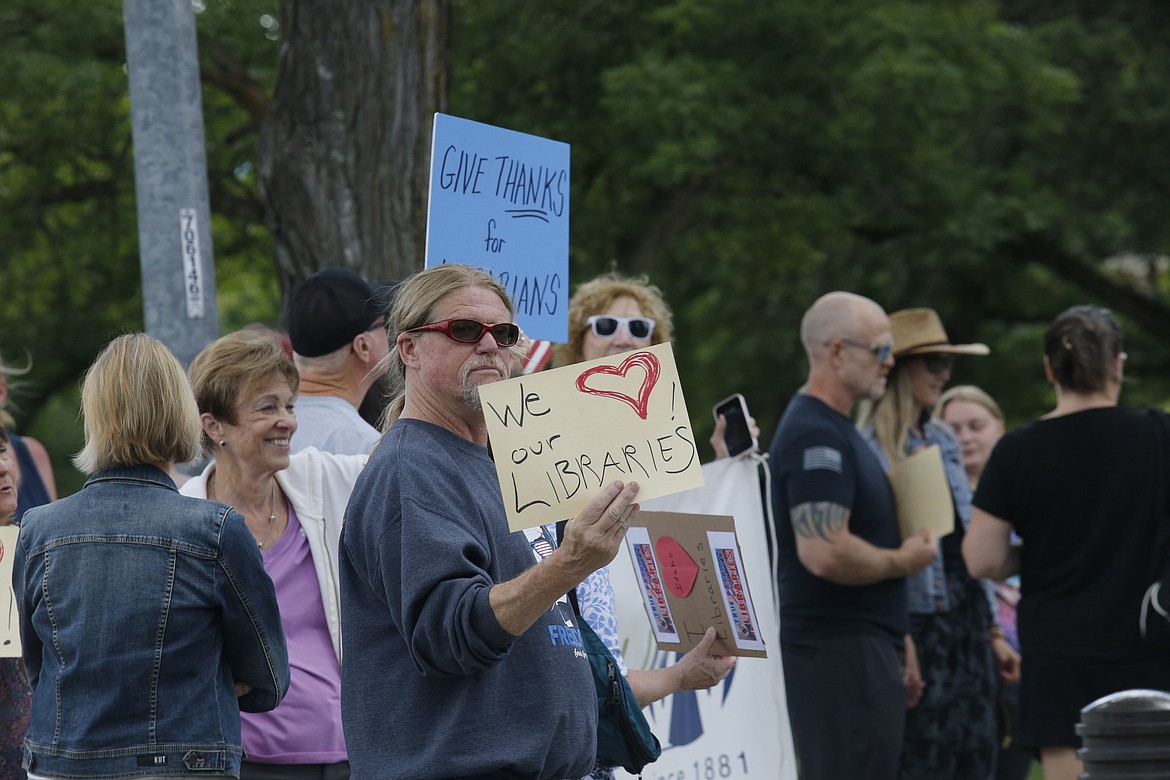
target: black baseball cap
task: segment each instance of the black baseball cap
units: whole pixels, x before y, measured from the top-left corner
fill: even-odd
[[[334,266],[313,274],[294,288],[290,296],[286,316],[287,329],[294,352],[305,357],[315,357],[331,353],[352,341],[354,337],[369,330],[385,312],[383,295],[350,269]]]

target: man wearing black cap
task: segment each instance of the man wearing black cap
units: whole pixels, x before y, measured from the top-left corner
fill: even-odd
[[[360,416],[358,409],[367,392],[386,373],[388,346],[385,318],[387,290],[378,291],[355,273],[346,268],[328,268],[312,275],[292,290],[287,311],[287,327],[297,366],[301,374],[300,393],[295,406],[298,425],[291,444],[294,452],[310,447],[338,454],[369,454],[380,433]]]

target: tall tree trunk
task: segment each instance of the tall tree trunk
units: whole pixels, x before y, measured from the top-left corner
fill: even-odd
[[[421,267],[424,247],[431,133],[434,113],[446,109],[452,0],[282,0],[280,63],[274,94],[259,135],[259,173],[265,196],[268,224],[274,239],[280,283],[283,293],[321,267],[344,265],[370,280],[400,279]]]

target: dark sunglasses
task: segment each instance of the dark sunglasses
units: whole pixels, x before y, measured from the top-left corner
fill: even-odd
[[[622,317],[610,315],[595,315],[587,318],[587,324],[592,328],[593,334],[599,338],[611,338],[616,335],[620,326],[624,325],[631,338],[638,340],[645,340],[651,338],[655,325],[655,319],[641,316],[631,317]]]
[[[512,347],[518,342],[520,331],[518,324],[512,323],[505,323],[487,324],[471,319],[453,318],[424,325],[405,331],[411,333],[422,331],[439,331],[445,334],[448,338],[461,343],[479,343],[485,331],[489,331],[499,347]]]
[[[937,375],[951,372],[954,365],[954,356],[947,354],[929,354],[920,356],[928,372]]]
[[[888,343],[882,344],[863,342],[848,338],[839,338],[844,345],[868,350],[875,355],[880,363],[885,363],[891,355],[893,348],[893,343]],[[830,342],[824,342],[823,346],[829,346]]]

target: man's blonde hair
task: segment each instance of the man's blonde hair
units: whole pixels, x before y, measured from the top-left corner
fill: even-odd
[[[460,264],[442,264],[419,271],[406,279],[397,289],[387,322],[390,349],[387,358],[389,365],[388,377],[392,383],[391,400],[383,414],[381,427],[384,432],[399,418],[405,403],[405,383],[406,369],[398,350],[397,339],[400,334],[432,322],[439,304],[448,296],[460,290],[471,287],[481,287],[498,295],[508,312],[510,319],[514,317],[513,305],[505,288],[489,274],[473,267]]]

